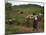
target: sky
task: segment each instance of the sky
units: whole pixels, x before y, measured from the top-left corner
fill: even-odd
[[[44,6],[43,2],[45,1],[43,0],[7,0],[4,2],[8,2],[13,4],[11,5],[18,5],[29,4],[34,4],[42,6]]]

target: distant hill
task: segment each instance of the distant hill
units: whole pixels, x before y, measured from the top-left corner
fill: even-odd
[[[13,5],[16,7],[34,7],[32,6],[37,7],[43,7],[43,6],[32,4],[27,4],[25,5]]]

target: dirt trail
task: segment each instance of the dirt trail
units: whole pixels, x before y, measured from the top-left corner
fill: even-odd
[[[33,28],[23,27],[22,26],[20,30],[22,31],[20,32],[36,32],[32,30],[34,29]],[[38,33],[39,32],[43,32],[43,29],[39,29]]]

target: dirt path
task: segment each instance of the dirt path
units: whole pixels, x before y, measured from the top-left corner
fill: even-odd
[[[22,31],[20,32],[36,32],[32,30],[34,29],[33,28],[23,27],[22,26],[20,30]],[[39,29],[38,33],[39,32],[43,32],[43,29]]]

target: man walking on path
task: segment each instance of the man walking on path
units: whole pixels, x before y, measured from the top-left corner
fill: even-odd
[[[39,24],[39,19],[38,14],[37,16],[34,12],[33,15],[33,30],[34,32],[38,32]]]

